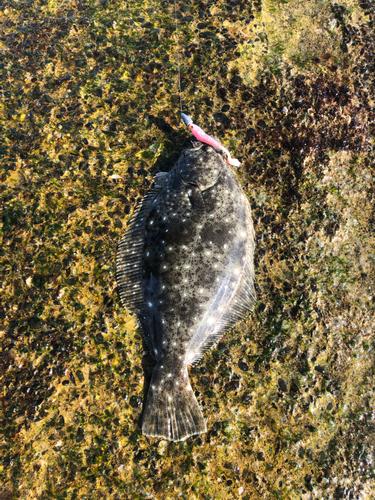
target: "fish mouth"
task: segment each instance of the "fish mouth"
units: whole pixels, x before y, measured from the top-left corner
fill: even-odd
[[[188,148],[191,149],[198,150],[202,148],[204,145],[204,144],[198,141],[192,141],[191,140],[192,148]]]
[[[197,151],[203,148],[204,151],[208,152],[208,153],[212,151],[216,154],[223,158],[226,156],[224,152],[218,149],[213,146],[197,141],[191,141],[192,145],[192,147],[191,148],[187,148],[187,150],[192,150]]]

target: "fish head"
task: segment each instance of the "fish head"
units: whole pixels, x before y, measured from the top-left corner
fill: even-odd
[[[223,171],[227,168],[221,152],[210,146],[199,143],[194,143],[193,147],[188,149],[184,150],[178,161],[178,173],[185,182],[198,186],[201,191],[212,187],[217,181]]]

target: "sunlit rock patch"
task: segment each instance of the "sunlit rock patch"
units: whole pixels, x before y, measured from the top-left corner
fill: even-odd
[[[198,124],[221,140],[243,163],[237,174],[250,199],[257,233],[256,269],[258,302],[253,315],[234,327],[190,374],[211,431],[207,435],[176,444],[144,438],[139,432],[145,384],[149,383],[153,360],[143,360],[143,348],[135,320],[119,307],[114,271],[115,248],[137,203],[151,186],[153,174],[171,168],[188,138],[179,123],[173,3],[52,2],[20,3],[8,0],[0,6],[1,133],[0,137],[2,225],[1,230],[1,416],[0,491],[3,496],[39,498],[312,498],[371,498],[374,487],[373,253],[374,127],[373,4],[326,4],[327,18],[319,14],[303,31],[304,35],[332,28],[324,47],[298,59],[288,41],[300,35],[298,22],[289,35],[278,16],[286,52],[275,52],[267,23],[259,24],[259,40],[253,42],[259,56],[248,68],[243,54],[256,21],[266,14],[259,2],[177,2],[184,109]],[[289,4],[279,4],[275,16],[284,15]]]

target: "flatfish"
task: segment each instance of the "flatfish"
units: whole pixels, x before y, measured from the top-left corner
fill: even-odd
[[[143,415],[142,431],[145,435],[159,437],[175,441],[183,440],[192,435],[206,432],[205,421],[189,381],[187,366],[198,361],[206,350],[219,340],[223,333],[240,319],[244,317],[255,301],[253,278],[254,233],[250,205],[232,169],[226,162],[222,152],[206,144],[195,142],[191,147],[184,150],[173,169],[168,173],[157,174],[154,188],[145,197],[118,248],[117,259],[117,280],[122,304],[138,317],[146,344],[156,360]]]

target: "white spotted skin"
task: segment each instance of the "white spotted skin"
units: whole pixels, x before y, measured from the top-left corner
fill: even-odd
[[[202,354],[229,326],[242,317],[255,300],[253,284],[253,268],[254,234],[249,204],[235,175],[220,153],[207,145],[185,150],[150,207],[145,222],[143,253],[141,263],[141,283],[144,307],[138,315],[147,342],[157,361],[150,388],[144,416],[143,431],[146,435],[163,437],[174,440],[183,439],[195,433],[205,432],[205,424],[189,383],[187,366],[198,359]],[[163,417],[164,407],[169,407],[167,415]]]
[[[152,205],[148,216],[143,253],[143,288],[145,302],[155,304],[152,308],[147,308],[147,315],[141,322],[154,347],[158,350],[158,361],[173,354],[181,355],[187,364],[191,363],[204,341],[215,330],[210,317],[216,318],[218,322],[228,309],[234,288],[238,285],[244,261],[248,253],[251,260],[254,244],[254,239],[249,206],[235,175],[222,158],[211,147],[206,151],[188,150],[172,171],[164,188]],[[189,184],[183,181],[181,173],[183,160],[190,169],[196,164],[197,174],[195,178],[190,171]],[[203,190],[190,183],[199,180],[207,188]],[[222,313],[218,315],[217,310],[221,305]],[[218,174],[212,175],[214,169]]]

